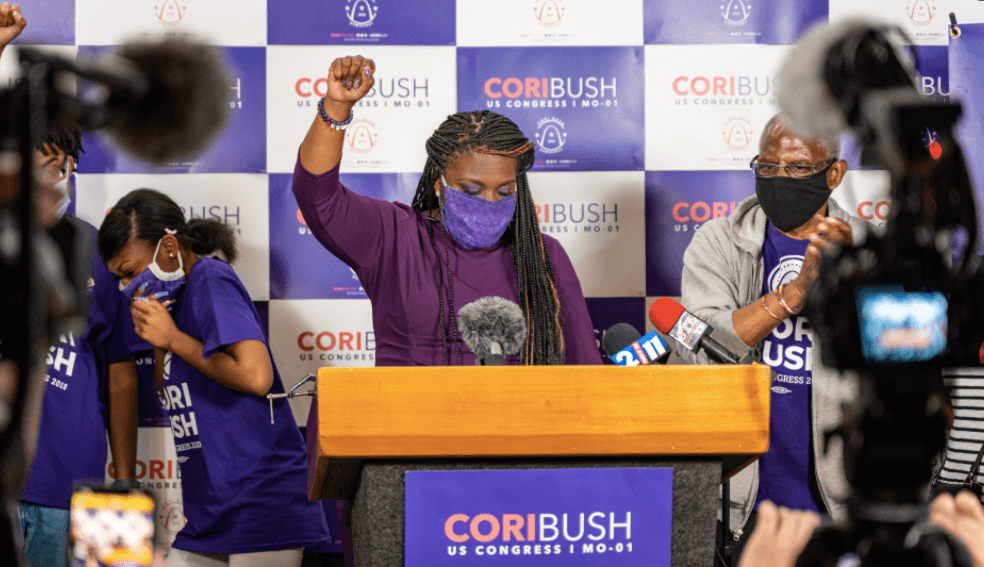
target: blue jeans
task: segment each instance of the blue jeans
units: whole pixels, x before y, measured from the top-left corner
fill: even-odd
[[[33,567],[65,567],[67,563],[66,553],[69,530],[69,511],[65,509],[45,506],[24,502],[19,502],[18,515],[19,524],[24,543],[24,547],[21,554],[22,562]]]

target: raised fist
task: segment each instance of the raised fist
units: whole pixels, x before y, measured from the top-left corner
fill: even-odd
[[[326,98],[326,111],[330,102],[335,103],[335,106],[351,106],[366,95],[374,84],[374,77],[375,65],[372,60],[358,56],[350,56],[335,59],[330,66],[327,78],[328,82]]]
[[[12,42],[23,31],[27,24],[27,20],[21,15],[21,9],[19,5],[12,5],[7,2],[0,4],[0,49],[4,48]]]

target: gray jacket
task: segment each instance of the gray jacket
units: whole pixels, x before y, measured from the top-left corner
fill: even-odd
[[[682,304],[692,313],[713,327],[713,338],[740,357],[761,360],[760,344],[750,348],[737,336],[732,319],[733,312],[750,304],[761,296],[764,274],[762,250],[766,232],[766,217],[755,195],[740,202],[731,217],[709,220],[697,231],[685,252],[682,279]],[[813,336],[813,379],[811,407],[814,462],[821,498],[836,520],[844,516],[848,487],[844,473],[842,446],[839,438],[832,440],[824,453],[823,433],[839,424],[841,416],[841,402],[853,399],[856,395],[857,381],[821,364],[819,339]],[[758,488],[758,461],[731,478],[731,529],[736,536],[740,534],[753,509]],[[828,203],[828,214],[847,221],[851,227],[854,244],[860,244],[867,234],[865,222],[851,216],[832,199]],[[692,362],[708,363],[704,353],[695,356],[678,346],[681,356]]]

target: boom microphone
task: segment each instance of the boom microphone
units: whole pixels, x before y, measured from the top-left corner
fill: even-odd
[[[497,296],[481,298],[462,307],[458,313],[458,328],[467,347],[478,357],[476,365],[504,365],[506,356],[518,354],[524,345],[526,337],[526,323],[520,307],[515,303]]]
[[[65,110],[75,115],[82,129],[95,130],[104,128],[119,148],[144,162],[159,165],[190,159],[208,148],[227,122],[230,80],[217,49],[205,44],[176,39],[136,42],[122,45],[115,52],[98,62],[82,59],[75,60],[25,47],[19,50],[21,61],[33,64],[46,64],[53,69],[70,72],[81,78],[104,86],[109,91],[104,100],[95,103],[83,101],[66,95],[62,97]]]
[[[832,24],[820,24],[806,33],[792,49],[782,65],[777,78],[782,87],[778,95],[778,106],[788,126],[801,136],[813,138],[832,138],[851,129],[857,129],[864,118],[862,104],[867,91],[900,87],[915,88],[912,59],[899,45],[908,42],[899,28],[861,19],[848,19]]]
[[[603,346],[606,353],[616,365],[627,366],[654,364],[665,364],[670,354],[669,346],[653,331],[643,336],[631,325],[626,323],[618,323],[605,331],[603,339]]]
[[[678,341],[682,345],[693,353],[702,348],[712,361],[723,364],[739,364],[739,357],[709,336],[712,330],[708,324],[687,311],[681,304],[669,298],[664,297],[656,300],[650,308],[649,315],[651,321],[657,329]]]

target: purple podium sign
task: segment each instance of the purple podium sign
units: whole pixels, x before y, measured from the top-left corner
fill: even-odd
[[[330,2],[319,0],[268,0],[268,44],[311,45],[345,44],[354,45],[454,45],[456,40],[456,0],[415,0],[411,2],[400,0],[341,0]]]
[[[644,169],[644,81],[643,48],[639,47],[574,47],[458,48],[458,110],[465,111],[488,109],[511,118],[537,147],[534,171],[624,171]]]
[[[716,218],[730,216],[739,202],[754,194],[754,178],[752,171],[646,172],[646,222],[647,296],[680,296],[683,255],[694,234],[706,221]]]
[[[12,44],[55,45],[75,45],[75,20],[76,4],[75,0],[46,0],[38,3],[28,2],[23,2],[22,13],[29,24]]]
[[[626,567],[670,566],[673,471],[668,468],[600,468],[594,469],[497,470],[491,471],[420,471],[405,473],[405,567],[480,566],[499,567],[525,565],[579,567],[611,566]]]
[[[228,94],[229,106],[229,120],[224,130],[206,151],[189,162],[177,163],[161,166],[153,166],[122,153],[103,133],[83,133],[85,152],[80,158],[79,173],[266,173],[266,48],[226,47],[221,49],[232,83]],[[79,58],[97,58],[111,51],[114,47],[99,47],[83,46],[79,48]]]
[[[722,0],[718,2],[681,2],[677,0],[644,0],[644,39],[646,44],[711,44],[734,43],[786,44],[795,42],[801,33],[813,25],[826,20],[828,16],[828,0]]]
[[[355,272],[321,245],[310,231],[292,192],[292,174],[271,174],[269,198],[270,232],[270,299],[297,299],[366,298],[366,294]],[[342,183],[363,195],[387,201],[411,202],[420,174],[341,174]]]

